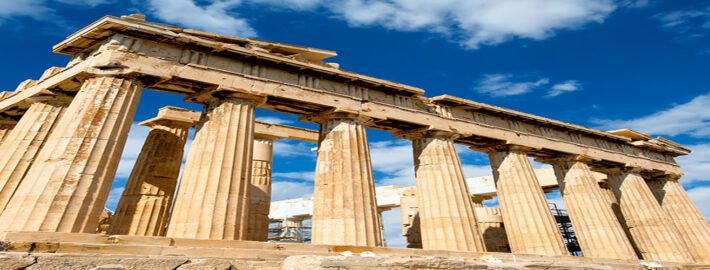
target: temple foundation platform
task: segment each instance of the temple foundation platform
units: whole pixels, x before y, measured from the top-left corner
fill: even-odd
[[[651,263],[637,260],[620,260],[562,256],[552,256],[483,252],[461,252],[415,249],[302,244],[298,243],[273,243],[237,240],[204,240],[161,237],[42,232],[8,232],[0,234],[0,269],[52,269],[58,265],[75,269],[196,269],[192,267],[215,269],[421,269],[650,269],[642,264]],[[665,262],[657,262],[666,269],[709,269],[710,265],[684,264]],[[373,252],[374,257],[362,256],[362,252]],[[349,250],[353,256],[342,255]]]

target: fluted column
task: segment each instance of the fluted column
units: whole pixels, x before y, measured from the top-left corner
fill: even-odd
[[[254,97],[234,96],[212,99],[205,107],[201,121],[197,128],[195,138],[190,148],[171,216],[167,233],[168,237],[203,239],[246,240],[249,212],[249,187],[251,179],[253,142],[254,134],[254,116],[256,104],[261,101]]]
[[[4,141],[4,140],[10,132],[16,125],[18,121],[8,118],[0,117],[0,143]]]
[[[5,210],[0,217],[0,231],[35,231],[80,232],[91,233],[95,232],[99,218],[105,204],[138,103],[142,90],[142,85],[138,80],[114,77],[95,77],[86,80],[82,87],[57,123]]]
[[[199,113],[193,117],[185,117],[188,111],[183,109],[167,107],[160,110],[159,117],[140,123],[151,128],[129,177],[108,231],[109,234],[148,236],[160,236],[164,235],[174,194],[181,165],[183,153],[189,127],[195,124],[199,117]],[[173,113],[168,118],[164,116]]]
[[[422,243],[420,227],[420,222],[417,198],[414,189],[412,188],[404,192],[400,199],[400,211],[402,227],[402,234],[406,239],[406,248],[422,248]]]
[[[328,113],[320,117],[309,120],[321,123],[317,161],[316,165],[312,235],[312,244],[367,246],[381,246],[382,242],[370,156],[369,146],[367,140],[366,130],[362,119],[352,115],[340,113]]]
[[[71,101],[71,97],[63,95],[34,97],[26,100],[32,103],[20,120],[17,125],[0,145],[0,180],[0,213],[3,211],[36,157],[39,151],[43,146],[49,135],[68,105]]]
[[[510,248],[505,230],[500,208],[486,207],[475,207],[476,216],[478,221],[479,229],[482,235],[488,252],[510,252]]]
[[[686,245],[695,262],[702,263],[710,263],[710,226],[696,206],[689,197],[678,180],[670,177],[661,177],[647,182],[655,197],[665,211],[667,216],[675,226],[681,238]]]
[[[491,150],[489,156],[500,206],[509,243],[513,253],[549,255],[569,255],[556,222],[551,213],[550,209],[536,175],[525,153],[514,148]]]
[[[638,259],[632,245],[608,203],[608,199],[599,186],[588,165],[581,160],[571,157],[558,159],[551,162],[558,180],[559,188],[574,228],[575,234],[580,244],[581,249],[585,257],[620,259]]]
[[[471,251],[486,251],[477,223],[473,204],[463,172],[462,166],[452,138],[452,134],[424,131],[422,132],[412,132],[402,136],[412,140],[414,157],[417,197],[419,209],[420,226],[423,248],[432,250]]]
[[[249,223],[247,231],[247,239],[257,241],[268,241],[269,215],[271,196],[271,184],[273,149],[273,140],[268,138],[258,137],[254,142],[254,146],[252,166],[252,172],[250,188]]]
[[[680,262],[693,262],[692,258],[674,226],[667,217],[665,212],[658,203],[642,177],[636,172],[628,170],[609,173],[609,184],[617,200],[626,225],[642,258],[646,260]]]

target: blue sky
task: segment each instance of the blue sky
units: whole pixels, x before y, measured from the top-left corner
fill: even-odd
[[[51,47],[68,35],[104,15],[146,14],[149,20],[222,33],[335,50],[339,55],[329,60],[342,64],[340,68],[423,88],[428,96],[448,94],[600,129],[632,128],[644,132],[666,137],[693,148],[692,155],[678,159],[688,175],[681,180],[706,217],[710,216],[710,64],[710,1],[594,0],[436,0],[153,0],[139,1],[123,0],[0,0],[0,50],[4,52],[4,62],[0,67],[0,89],[11,91],[24,79],[38,78],[47,67],[65,65],[69,58],[51,53]],[[315,155],[309,150],[316,145],[291,141],[278,141],[276,147],[273,190],[275,199],[307,196],[311,193]],[[368,130],[377,185],[393,184],[408,185],[414,184],[410,143],[392,138],[388,133]],[[131,132],[108,207],[113,207],[148,130],[136,126]],[[152,117],[162,105],[175,105],[198,109],[198,105],[182,103],[180,96],[147,91],[141,100],[136,122]],[[491,173],[486,156],[460,147],[467,178]],[[398,213],[385,213],[388,242],[401,244]],[[293,117],[261,110],[257,114],[262,119],[313,128],[317,126],[299,122]],[[558,194],[550,194],[550,200],[561,202]]]

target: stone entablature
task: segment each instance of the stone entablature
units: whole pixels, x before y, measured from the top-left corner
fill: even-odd
[[[421,128],[451,132],[461,135],[455,142],[475,147],[481,147],[491,143],[506,143],[522,145],[533,149],[530,155],[543,157],[560,153],[583,155],[589,156],[599,166],[611,164],[644,168],[648,174],[683,174],[672,158],[690,152],[685,148],[671,144],[659,143],[660,139],[633,141],[627,137],[590,129],[450,96],[425,98],[421,89],[340,70],[325,64],[315,64],[311,61],[300,61],[295,50],[291,57],[264,49],[276,47],[250,45],[249,41],[124,18],[105,17],[55,46],[55,52],[74,55],[75,59],[63,70],[0,102],[0,111],[15,115],[24,108],[21,100],[42,89],[57,89],[71,91],[88,74],[120,73],[143,78],[148,88],[190,95],[202,89],[217,88],[223,92],[240,92],[269,97],[261,107],[304,116],[332,109],[360,114],[371,118],[367,127],[388,130],[407,130]],[[304,54],[313,49],[294,46]],[[319,57],[323,58],[333,54],[321,53]]]

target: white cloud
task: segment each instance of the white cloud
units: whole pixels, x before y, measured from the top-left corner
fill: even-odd
[[[702,186],[691,189],[687,190],[688,195],[699,209],[705,218],[705,219],[710,221],[710,186]]]
[[[273,6],[280,7],[297,10],[306,10],[313,9],[318,7],[322,4],[323,0],[249,0],[249,2],[268,5]]]
[[[687,103],[676,105],[674,107],[645,116],[633,119],[626,120],[592,119],[591,122],[597,125],[599,129],[606,129],[606,130],[627,128],[650,134],[674,136],[682,134],[686,134],[693,137],[701,138],[710,136],[710,105],[710,93],[696,97]]]
[[[370,148],[373,170],[381,173],[386,176],[381,179],[377,179],[381,185],[414,186],[416,182],[415,181],[413,155],[411,142],[400,139],[396,140],[370,142]]]
[[[641,8],[646,7],[652,4],[653,1],[649,0],[623,0],[619,2],[621,6],[622,6],[630,8]]]
[[[401,216],[400,208],[394,208],[387,211],[382,212],[382,221],[384,228],[384,238],[388,247],[406,247],[406,240],[404,236],[402,236],[402,227]]]
[[[373,171],[381,173],[386,176],[378,180],[379,185],[394,185],[403,187],[416,185],[415,173],[413,157],[413,151],[411,142],[403,139],[394,140],[370,142],[370,148],[373,167]],[[491,175],[492,171],[490,165],[480,165],[462,164],[465,177],[476,177],[480,176]],[[463,149],[468,151],[460,151],[459,156],[468,155],[474,155],[479,153],[467,149]]]
[[[312,182],[301,182],[279,181],[273,181],[272,184],[271,200],[276,201],[299,198],[311,198],[313,193],[314,187]]]
[[[29,17],[36,20],[50,20],[59,21],[58,17],[54,9],[48,7],[48,4],[53,2],[48,0],[0,0],[0,24],[5,19],[13,17]],[[112,0],[55,0],[57,3],[79,6],[95,7],[109,2]]]
[[[578,29],[591,23],[602,23],[605,19],[618,6],[611,0],[440,0],[436,1],[424,0],[246,0],[217,0],[207,1],[185,0],[148,0],[152,13],[163,20],[188,27],[241,36],[253,36],[257,33],[244,18],[233,12],[245,3],[302,11],[326,11],[354,27],[367,27],[374,26],[401,31],[424,31],[442,34],[451,38],[468,48],[478,48],[482,45],[494,45],[518,38],[540,40],[554,35],[557,31]],[[187,18],[184,14],[191,14]]]
[[[488,165],[469,165],[466,164],[462,165],[465,177],[467,178],[478,177],[487,176],[492,174],[492,168]]]
[[[568,80],[554,85],[553,85],[551,89],[547,92],[547,97],[555,97],[565,93],[573,92],[581,90],[581,83],[575,80]]]
[[[529,81],[514,81],[514,76],[510,74],[488,74],[476,84],[475,90],[479,93],[488,95],[494,97],[502,97],[526,94],[537,88],[545,85],[549,83],[549,79],[545,78]]]
[[[695,182],[710,182],[710,143],[690,145],[688,147],[692,149],[692,153],[686,156],[678,157],[676,160],[683,169],[685,175],[681,178],[681,182],[685,184]]]
[[[590,23],[601,23],[617,6],[610,0],[505,0],[441,0],[437,1],[421,0],[345,0],[332,2],[329,6],[332,11],[339,15],[348,23],[355,26],[369,26],[374,25],[401,31],[428,31],[448,34],[459,40],[461,44],[469,48],[478,48],[482,45],[494,45],[516,38],[525,38],[539,40],[553,35],[556,31],[566,29],[576,29]]]
[[[56,0],[54,1],[59,2],[65,4],[83,6],[95,7],[96,6],[106,4],[111,2],[114,0]]]
[[[137,123],[133,123],[130,130],[118,168],[115,178],[122,179],[128,178],[131,172],[137,158],[141,150],[147,136],[150,131],[149,127],[142,126]]]
[[[27,16],[36,19],[41,19],[43,13],[50,13],[54,11],[44,6],[44,0],[15,0],[13,1],[0,1],[0,22],[4,19],[11,17]]]
[[[274,142],[274,150],[273,152],[275,156],[290,157],[294,157],[298,156],[305,157],[315,157],[316,153],[310,150],[316,146],[316,144],[307,142],[291,142],[284,140],[279,140]]]
[[[226,0],[212,1],[208,4],[201,5],[192,0],[149,0],[148,3],[151,13],[164,21],[181,25],[185,27],[214,32],[222,34],[246,37],[251,37],[256,36],[256,31],[249,25],[247,21],[232,11],[243,2],[239,0]]]
[[[244,37],[252,37],[258,35],[247,19],[247,17],[237,12],[246,5],[259,5],[263,7],[317,13],[324,11],[332,18],[342,20],[354,27],[380,27],[400,31],[415,31],[436,33],[455,41],[467,48],[476,49],[484,45],[494,45],[517,39],[541,40],[553,36],[557,31],[578,29],[590,24],[601,23],[619,6],[632,7],[643,5],[647,0],[625,0],[617,3],[613,0],[403,0],[189,0],[148,0],[146,6],[148,12],[163,21],[191,28]],[[0,1],[0,19],[11,16],[28,16],[38,19],[46,19],[48,14],[53,13],[48,6],[49,0],[16,0],[14,1]],[[56,0],[55,3],[92,7],[110,2],[112,0]]]
[[[262,117],[256,117],[256,121],[257,121],[274,124],[291,124],[294,122],[290,120],[277,117],[265,116]]]
[[[662,24],[661,25],[664,29],[675,32],[687,38],[693,38],[706,36],[710,30],[710,7],[697,10],[678,10],[660,13],[653,17]]]
[[[291,180],[300,180],[309,182],[313,182],[315,177],[315,172],[313,171],[300,171],[298,172],[281,172],[273,173],[272,178],[276,181],[281,178]]]

